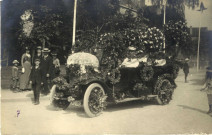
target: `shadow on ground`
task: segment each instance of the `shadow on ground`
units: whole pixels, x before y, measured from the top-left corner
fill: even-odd
[[[34,97],[33,93],[29,93],[25,96],[28,97],[33,98]]]
[[[146,106],[155,105],[157,104],[156,101],[152,100],[149,101],[145,100],[133,100],[135,101],[130,101],[121,103],[113,104],[108,105],[105,111],[108,112],[113,112],[123,110],[138,108],[142,108]]]
[[[202,78],[198,79],[194,79],[190,80],[192,86],[193,85],[201,85],[201,87],[204,83],[204,79]]]
[[[178,105],[178,106],[183,108],[184,109],[189,109],[195,111],[197,111],[204,114],[207,114],[207,112],[197,108],[189,107],[191,106],[182,105]]]
[[[136,101],[131,101],[119,103],[115,104],[115,103],[108,104],[108,105],[104,111],[103,110],[103,114],[105,112],[112,112],[125,110],[129,109],[142,108],[146,106],[155,105],[157,104],[157,102],[153,100],[147,101],[143,100],[145,101],[139,100],[134,100]],[[70,106],[66,109],[65,109],[63,114],[69,114],[74,113],[78,115],[79,117],[88,118],[89,118],[84,111],[83,106],[77,107],[78,106],[68,105]],[[48,105],[47,107],[46,105],[46,109],[52,111],[62,111],[62,109],[57,108],[52,105]]]
[[[64,110],[60,108],[56,107],[55,107],[52,105],[47,105],[46,108],[47,110],[52,111],[64,111],[63,115],[64,114],[68,114],[75,113],[76,114],[80,117],[86,118],[90,118],[86,116],[88,115],[86,115],[82,106],[78,107],[70,105],[69,106],[69,107]]]

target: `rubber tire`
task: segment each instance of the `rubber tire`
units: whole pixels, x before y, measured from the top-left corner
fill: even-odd
[[[163,103],[159,97],[156,98],[156,100],[159,105],[166,105],[166,104],[169,104],[170,100],[169,100],[169,102],[165,104]],[[168,79],[164,79],[162,81],[166,80],[165,81],[168,81],[171,84],[171,82]],[[171,97],[171,98],[173,98]],[[172,95],[171,95],[172,96]]]
[[[88,86],[84,95],[83,104],[84,109],[85,113],[89,116],[88,117],[92,118],[93,117],[99,116],[101,112],[100,112],[96,114],[92,113],[89,108],[88,102],[90,94],[94,87],[99,87],[103,90],[103,94],[105,94],[103,87],[99,84],[97,83],[93,83]]]

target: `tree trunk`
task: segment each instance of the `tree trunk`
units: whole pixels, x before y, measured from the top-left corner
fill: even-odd
[[[35,51],[35,49],[33,47],[32,54],[32,66],[34,63]]]
[[[6,65],[8,68],[9,62],[9,50],[8,52],[7,55],[8,53],[7,57],[7,61]]]

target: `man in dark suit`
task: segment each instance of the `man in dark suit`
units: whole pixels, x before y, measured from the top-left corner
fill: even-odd
[[[43,56],[41,60],[41,64],[42,62],[41,66],[42,74],[44,80],[43,84],[44,82],[44,89],[42,93],[45,95],[47,95],[50,91],[51,83],[52,73],[53,61],[51,57],[49,55],[50,50],[47,48],[45,48],[42,50]]]
[[[39,100],[41,88],[41,85],[43,85],[43,81],[42,74],[40,66],[40,59],[35,59],[35,64],[32,69],[31,71],[30,78],[30,84],[32,84],[32,88],[34,93],[34,104],[37,105],[40,103]]]
[[[37,52],[35,56],[34,55],[33,64],[35,61],[35,59],[40,59],[41,62],[42,56],[42,47],[41,46],[37,46]],[[41,63],[40,64],[41,66]]]

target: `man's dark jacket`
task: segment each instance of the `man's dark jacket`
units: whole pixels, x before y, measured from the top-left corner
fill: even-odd
[[[46,77],[46,74],[49,74],[51,79],[52,75],[53,62],[52,58],[49,56],[48,55],[45,59],[44,56],[41,60],[41,68],[43,77]]]
[[[40,66],[36,69],[34,65],[31,71],[30,77],[30,81],[32,81],[32,85],[36,84],[41,85],[41,81],[42,83],[44,79],[42,76],[42,72]]]

